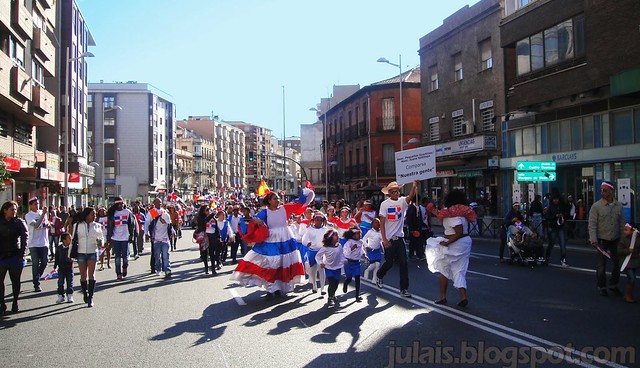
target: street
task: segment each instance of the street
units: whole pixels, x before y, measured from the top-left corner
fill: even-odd
[[[309,284],[284,297],[267,299],[261,289],[240,287],[228,279],[234,266],[224,266],[217,276],[205,275],[196,246],[191,240],[192,230],[185,230],[177,251],[170,253],[173,276],[170,280],[149,273],[148,242],[143,257],[130,263],[129,276],[123,281],[116,280],[114,268],[98,272],[94,308],[87,308],[79,291],[75,293],[76,304],[55,304],[57,280],[42,282],[43,292],[34,293],[30,280],[30,266],[24,269],[19,313],[5,316],[0,323],[0,336],[3,367],[104,367],[202,367],[274,367],[359,367],[442,366],[452,364],[479,367],[539,367],[562,366],[605,367],[638,366],[639,303],[627,305],[619,296],[600,297],[596,291],[593,251],[585,246],[572,246],[568,252],[569,268],[559,267],[559,248],[554,249],[549,267],[526,267],[498,263],[496,240],[475,238],[467,279],[469,304],[465,309],[457,306],[458,292],[449,284],[448,305],[436,305],[432,302],[439,298],[437,276],[429,272],[424,262],[409,261],[411,300],[399,296],[397,265],[389,271],[382,290],[369,281],[362,282],[363,303],[355,303],[353,282],[346,295],[338,287],[338,308],[326,308],[326,297],[311,293]],[[74,289],[79,290],[79,279],[76,273]],[[10,294],[9,277],[4,282]],[[607,361],[594,361],[594,355]]]

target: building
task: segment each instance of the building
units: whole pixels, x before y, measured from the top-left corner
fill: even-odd
[[[616,182],[618,187],[617,196],[626,206],[628,221],[637,223],[640,218],[637,196],[631,198],[632,188],[638,188],[640,177],[640,41],[638,35],[638,20],[640,16],[640,3],[635,0],[605,1],[528,1],[526,5],[510,0],[505,7],[506,13],[500,24],[501,44],[505,53],[506,105],[510,119],[503,123],[503,157],[500,161],[504,184],[503,189],[510,198],[515,190],[525,194],[528,188],[544,195],[554,188],[565,195],[573,194],[575,199],[582,199],[587,209],[600,197],[599,186],[604,179]],[[517,161],[552,161],[556,163],[555,182],[517,182],[514,178]]]
[[[92,191],[99,201],[103,201],[116,195],[147,200],[156,195],[165,193],[173,189],[176,181],[175,136],[176,127],[175,106],[163,92],[149,84],[130,81],[125,83],[90,83],[88,105],[90,140],[93,151],[93,160],[99,164],[101,173],[94,184]]]
[[[0,102],[0,152],[7,167],[12,173],[12,180],[0,195],[4,200],[22,198],[20,205],[26,205],[28,198],[37,195],[45,205],[62,205],[64,183],[69,182],[69,204],[83,205],[88,197],[82,192],[94,175],[93,167],[87,165],[86,122],[86,63],[84,59],[89,47],[95,44],[82,15],[75,1],[29,0],[25,1],[1,1],[0,6]],[[66,147],[64,136],[68,136],[69,158],[68,173],[74,174],[65,181],[63,160]],[[67,104],[66,91],[70,91],[71,103]]]
[[[176,130],[176,167],[174,187],[183,197],[190,198],[195,192],[196,177],[194,175],[195,171],[194,148],[193,139],[188,137],[188,132],[184,129],[178,127]]]
[[[421,121],[420,82],[420,68],[413,68],[393,78],[375,83],[360,89],[342,100],[336,99],[325,112],[320,115],[326,123],[327,158],[324,162],[325,170],[328,174],[329,194],[330,198],[341,197],[351,202],[361,197],[372,197],[378,201],[382,200],[380,188],[395,180],[395,152],[404,149],[411,140],[416,141],[422,136]],[[403,104],[400,104],[400,85],[402,86]],[[405,142],[401,142],[400,133],[401,129]],[[402,128],[399,121],[403,121]]]
[[[270,157],[271,152],[272,130],[241,121],[228,121],[227,123],[238,128],[244,132],[245,143],[246,171],[246,186],[248,193],[254,193],[260,184],[262,178],[265,178],[269,186],[273,189],[273,178],[274,176],[272,159]]]
[[[245,132],[240,128],[232,124],[219,121],[216,117],[212,118],[205,116],[192,116],[177,123],[179,127],[192,131],[198,136],[207,141],[213,142],[214,165],[211,169],[206,162],[205,167],[201,166],[204,171],[199,174],[211,179],[210,183],[204,182],[200,188],[208,191],[203,193],[229,194],[240,191],[246,186],[246,180]],[[202,154],[207,154],[205,149]],[[193,153],[197,160],[197,154]]]
[[[450,189],[462,189],[474,200],[489,197],[492,205],[490,211],[497,213],[497,205],[500,201],[498,186],[499,171],[497,166],[500,153],[498,135],[501,117],[505,112],[503,51],[500,46],[500,32],[499,27],[503,9],[501,0],[482,0],[471,7],[466,6],[444,20],[442,25],[421,38],[419,51],[420,57],[422,89],[422,118],[423,144],[436,146],[436,178],[428,180],[426,193],[436,201],[441,200]]]
[[[324,149],[322,149],[323,135],[323,122],[319,121],[313,124],[301,124],[300,129],[300,160],[301,166],[305,171],[315,191],[316,199],[321,200],[327,198],[327,189],[323,167],[324,157]]]

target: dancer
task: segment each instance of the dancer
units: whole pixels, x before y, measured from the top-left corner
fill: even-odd
[[[266,240],[256,243],[240,262],[231,277],[243,285],[255,285],[264,287],[271,296],[292,291],[295,284],[303,283],[304,273],[304,268],[301,257],[288,225],[287,220],[292,213],[301,213],[304,209],[314,198],[314,192],[307,188],[303,188],[297,202],[281,205],[279,196],[273,192],[268,193],[263,200],[263,204],[267,207],[258,213],[253,221],[259,226],[263,224],[268,227],[269,234]]]
[[[358,227],[347,230],[344,234],[346,241],[343,247],[343,252],[347,263],[344,267],[346,277],[343,286],[343,293],[347,293],[349,283],[351,282],[352,278],[355,280],[355,298],[356,302],[361,302],[360,291],[361,259],[364,253],[363,247],[363,243],[361,239],[361,231]]]
[[[313,216],[313,220],[309,228],[305,232],[302,238],[302,244],[307,247],[305,267],[310,282],[312,286],[312,292],[316,294],[318,290],[317,283],[318,278],[320,282],[320,289],[321,295],[325,295],[324,287],[326,283],[326,277],[325,272],[319,270],[319,266],[316,261],[316,255],[323,245],[323,237],[329,229],[326,225],[326,217],[320,212],[316,212]]]
[[[368,260],[369,264],[363,274],[363,279],[369,279],[369,273],[372,272],[374,277],[380,268],[382,257],[382,236],[380,230],[380,219],[374,218],[372,222],[372,227],[364,236],[362,240],[365,247],[366,254],[365,257]]]
[[[327,307],[333,307],[337,302],[335,295],[340,280],[342,267],[347,266],[347,261],[344,257],[343,252],[339,243],[339,239],[337,231],[333,230],[328,230],[323,237],[323,246],[316,255],[316,261],[324,271],[326,274],[327,281],[329,282]]]

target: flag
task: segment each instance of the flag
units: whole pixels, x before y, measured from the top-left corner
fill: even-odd
[[[305,183],[305,188],[309,189],[313,191],[314,189],[310,181],[306,180]]]
[[[57,278],[58,276],[58,271],[55,269],[53,269],[53,270],[44,276],[43,275],[43,280],[45,280],[45,281],[53,278]]]
[[[259,197],[263,197],[267,194],[270,193],[270,190],[267,185],[264,179],[262,179],[260,184],[258,188],[257,189],[257,193]]]

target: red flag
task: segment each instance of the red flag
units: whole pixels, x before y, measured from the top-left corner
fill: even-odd
[[[312,191],[314,190],[312,185],[310,181],[306,180],[305,185],[306,188],[312,190]]]

